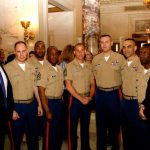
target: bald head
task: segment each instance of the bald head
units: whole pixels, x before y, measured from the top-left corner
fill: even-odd
[[[34,52],[35,56],[38,60],[43,60],[45,55],[45,45],[43,41],[37,41],[35,44],[34,48]]]

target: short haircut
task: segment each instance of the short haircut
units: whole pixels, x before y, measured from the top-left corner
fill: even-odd
[[[58,52],[58,49],[54,46],[49,46],[47,49],[47,55],[48,53],[48,52],[52,50],[53,49],[57,50]]]
[[[23,41],[17,41],[14,46],[14,49],[16,49],[16,46],[19,44],[24,44],[27,48],[27,44]]]
[[[100,39],[103,37],[108,37],[112,39],[112,37],[108,34],[102,34],[104,35],[100,35]]]
[[[136,41],[132,38],[127,38],[123,41],[131,41],[135,43],[136,46]]]
[[[29,54],[35,54],[35,52],[34,51],[30,51]]]
[[[82,43],[77,43],[74,48],[74,50],[75,50],[77,46],[83,46],[85,49],[85,45]]]
[[[39,40],[39,41],[36,42],[34,46],[34,50],[35,48],[39,43],[43,43],[45,47],[45,43],[44,42]]]

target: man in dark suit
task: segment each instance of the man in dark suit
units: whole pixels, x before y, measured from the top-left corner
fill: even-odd
[[[10,82],[4,69],[3,68],[3,67],[0,63],[0,150],[3,150],[4,148],[5,131],[7,130],[11,145],[11,149],[13,150],[13,142],[11,128],[11,122],[10,122],[12,117],[13,107],[13,99],[12,88]]]

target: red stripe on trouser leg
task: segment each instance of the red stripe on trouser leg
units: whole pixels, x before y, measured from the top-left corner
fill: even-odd
[[[6,122],[8,123],[9,133],[10,133],[9,136],[10,141],[11,145],[11,150],[14,150],[14,143],[12,134],[12,130],[10,121]]]
[[[122,136],[122,134],[121,129],[118,136],[118,140],[119,146],[121,144]]]
[[[46,149],[47,150],[49,150],[49,135],[50,135],[49,131],[50,125],[49,121],[46,121],[46,143],[45,141],[46,147],[45,145]]]
[[[69,102],[68,113],[69,111],[68,116],[68,150],[71,150],[71,141],[70,128],[70,110],[72,102],[72,96],[70,96]]]
[[[122,92],[120,86],[119,89],[118,89],[120,101],[122,100]]]
[[[120,87],[118,88],[120,89],[118,89],[120,101],[121,101],[123,97],[122,96],[122,91]],[[118,142],[120,145],[121,142],[121,140],[122,138],[121,139],[122,135],[120,130],[118,137]]]

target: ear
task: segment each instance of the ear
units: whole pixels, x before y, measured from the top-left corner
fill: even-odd
[[[137,46],[135,46],[134,49],[135,53],[137,49]]]
[[[113,46],[113,40],[111,43],[111,46]]]
[[[29,58],[29,52],[27,52],[27,58]]]

